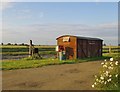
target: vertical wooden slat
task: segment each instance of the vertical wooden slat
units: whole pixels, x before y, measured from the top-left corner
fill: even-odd
[[[30,40],[29,49],[29,57],[33,56],[32,55],[32,40]]]

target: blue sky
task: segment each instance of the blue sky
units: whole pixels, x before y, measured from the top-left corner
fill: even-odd
[[[17,3],[12,3],[8,4],[6,8],[3,7],[2,12],[2,17],[3,31],[2,29],[3,37],[3,43],[9,43],[7,42],[16,43],[28,43],[31,38],[35,44],[56,44],[56,39],[57,37],[65,34],[74,35],[94,37],[102,38],[104,41],[104,43],[108,44],[117,45],[118,41],[118,31],[117,27],[118,19],[118,3],[116,2],[89,2],[81,2],[77,3],[69,2],[65,3],[65,2],[58,3],[48,2],[43,3],[41,2],[15,2]]]

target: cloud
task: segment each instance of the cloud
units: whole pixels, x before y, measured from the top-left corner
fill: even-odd
[[[0,10],[2,11],[6,9],[11,8],[13,7],[13,3],[11,2],[8,1],[10,0],[2,0],[0,4]]]
[[[87,36],[91,37],[95,37],[102,38],[105,42],[105,43],[109,44],[110,43],[117,44],[118,40],[117,42],[118,34],[116,28],[117,24],[113,23],[109,24],[111,23],[107,23],[105,24],[101,24],[101,26],[99,25],[93,26],[82,24],[37,24],[27,25],[15,27],[12,27],[6,28],[6,26],[3,30],[3,37],[5,42],[10,41],[10,40],[14,42],[18,41],[19,42],[26,42],[30,39],[31,39],[36,42],[34,43],[36,44],[56,44],[56,38],[59,36],[67,34],[70,35]]]
[[[20,19],[27,19],[32,17],[31,14],[31,13],[30,9],[18,9],[20,10],[16,9],[18,10],[14,9],[13,9],[12,13],[15,18]]]
[[[104,24],[98,25],[99,28],[104,29],[118,29],[118,23],[108,23]]]
[[[44,17],[44,12],[40,11],[36,13],[34,10],[28,9],[13,9],[12,12],[12,16],[17,19],[21,19],[19,20],[24,19],[28,19],[32,20],[34,18],[40,18]]]

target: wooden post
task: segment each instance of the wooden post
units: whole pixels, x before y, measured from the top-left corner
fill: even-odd
[[[29,51],[29,57],[33,56],[32,55],[32,40],[30,40]]]
[[[109,46],[109,54],[111,54],[111,43]]]

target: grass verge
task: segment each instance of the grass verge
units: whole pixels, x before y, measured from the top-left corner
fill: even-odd
[[[49,65],[53,65],[68,64],[79,63],[91,61],[102,60],[107,58],[109,57],[96,57],[94,58],[87,58],[83,59],[69,60],[64,60],[60,61],[57,59],[51,59],[53,58],[49,59],[32,59],[28,58],[27,60],[27,58],[19,60],[2,60],[2,68],[0,69],[5,70],[10,70],[19,69],[34,68],[45,66]]]

